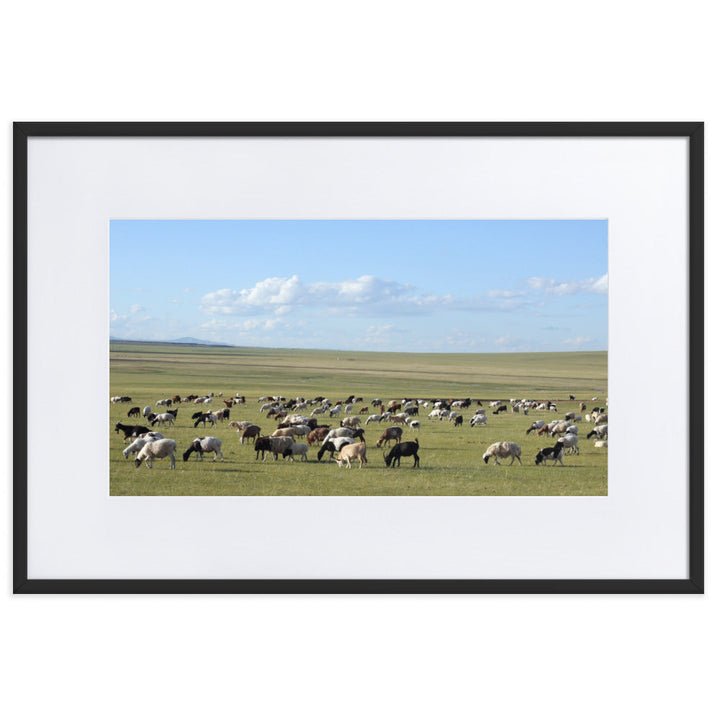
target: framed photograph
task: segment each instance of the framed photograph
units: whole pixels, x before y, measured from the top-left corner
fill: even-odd
[[[703,578],[703,124],[689,123],[15,123],[14,132],[14,589],[16,593],[702,593]]]

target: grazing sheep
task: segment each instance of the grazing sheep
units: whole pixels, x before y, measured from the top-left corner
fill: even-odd
[[[416,420],[412,420],[410,423],[411,428],[416,432],[418,432],[421,426],[420,422]]]
[[[558,442],[562,443],[565,449],[567,454],[580,454],[577,435],[571,433],[563,436],[559,438]]]
[[[594,444],[595,448],[607,448],[609,443],[605,440],[596,440]]]
[[[367,426],[370,422],[376,422],[380,423],[382,418],[383,417],[379,414],[372,414],[367,417],[365,425]]]
[[[490,457],[494,457],[494,464],[500,464],[498,458],[503,458],[511,457],[511,466],[516,458],[522,466],[520,458],[521,454],[521,448],[514,442],[503,441],[494,443],[488,447],[482,457],[486,465]]]
[[[127,459],[131,453],[137,453],[149,442],[155,441],[153,440],[155,439],[144,436],[137,438],[131,443],[123,449],[123,456]]]
[[[227,427],[237,430],[238,433],[240,433],[246,428],[254,424],[250,421],[244,420],[246,421],[230,421]]]
[[[217,417],[211,412],[205,413],[199,412],[192,415],[192,419],[196,419],[194,425],[195,429],[202,421],[204,428],[207,422],[209,422],[215,427],[217,423]]]
[[[608,424],[603,425],[595,426],[591,432],[587,434],[587,440],[594,436],[595,436],[600,440],[606,439],[608,435]]]
[[[553,436],[563,434],[567,431],[571,424],[567,422],[557,422],[551,428],[551,435]]]
[[[338,467],[342,467],[344,465],[349,469],[353,460],[358,460],[360,469],[367,464],[366,449],[365,443],[352,443],[354,444],[345,445],[340,451],[338,457],[336,460]]]
[[[484,413],[477,413],[471,418],[470,423],[471,427],[475,427],[481,425],[487,425],[487,421],[486,417]]]
[[[565,420],[567,421],[574,420],[576,416],[576,413],[571,411],[572,412],[567,412],[565,415]]]
[[[133,407],[127,412],[127,417],[131,417],[135,416],[140,417],[141,411],[140,412],[140,407]]]
[[[332,438],[326,439],[318,452],[318,461],[321,461],[325,452],[329,452],[332,460],[334,457],[334,453],[339,451],[346,445],[354,443],[354,439],[349,437],[336,437]]]
[[[463,415],[457,415],[457,416],[454,420],[454,427],[462,426],[464,421]]]
[[[144,459],[147,468],[152,468],[153,459],[170,458],[170,469],[175,469],[175,453],[177,448],[177,444],[174,440],[168,439],[162,439],[146,443],[140,450],[135,460],[135,467],[138,468]]]
[[[603,413],[599,413],[595,418],[594,424],[597,426],[603,424],[607,424],[608,420],[608,415]]]
[[[203,454],[209,452],[214,452],[214,463],[219,455],[221,462],[224,458],[221,450],[222,442],[219,438],[209,436],[205,437],[195,438],[188,449],[183,454],[183,461],[187,461],[189,457],[192,453],[198,453],[201,461],[203,460]]]
[[[174,426],[175,415],[171,413],[163,413],[155,416],[151,423],[152,427],[159,422],[163,427],[167,422],[170,426]]]
[[[143,418],[144,417],[146,417],[152,413],[152,408],[149,406],[145,406],[142,411]]]
[[[526,435],[529,435],[533,430],[537,431],[544,427],[546,424],[543,420],[539,420],[534,422],[533,422],[530,427],[526,430]]]
[[[304,443],[294,443],[290,447],[283,451],[283,458],[287,458],[289,457],[292,462],[295,456],[300,456],[300,459],[307,462],[307,457],[308,445]]]
[[[501,412],[507,412],[508,408],[507,409],[507,405],[502,404],[502,405],[497,406],[495,410],[493,412],[494,415],[498,415]]]

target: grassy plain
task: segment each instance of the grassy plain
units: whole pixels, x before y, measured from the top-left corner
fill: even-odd
[[[339,496],[362,495],[468,496],[607,495],[607,449],[598,449],[585,437],[591,426],[580,422],[580,455],[565,456],[565,467],[535,466],[534,456],[538,449],[553,443],[524,433],[534,419],[556,419],[579,407],[577,401],[599,396],[603,405],[607,392],[607,352],[583,352],[514,354],[415,354],[189,346],[142,343],[110,343],[110,395],[131,395],[132,404],[109,404],[110,495],[266,495]],[[178,443],[177,467],[170,471],[168,460],[156,461],[151,470],[123,458],[124,439],[112,430],[118,421],[126,423],[129,406],[153,406],[159,398],[214,392],[228,398],[238,393],[247,397],[247,404],[233,407],[230,419],[254,421],[269,435],[277,424],[261,415],[257,398],[266,395],[313,398],[319,394],[340,402],[350,395],[363,397],[365,406],[376,396],[383,399],[422,398],[480,398],[488,413],[488,427],[471,428],[468,422],[476,407],[462,411],[466,423],[457,429],[445,421],[430,421],[422,408],[419,417],[420,469],[412,469],[412,458],[403,460],[401,469],[387,469],[375,443],[385,425],[370,424],[366,429],[369,465],[363,469],[341,469],[332,461],[317,462],[317,449],[310,448],[310,462],[256,461],[252,446],[239,444],[237,433],[222,423],[214,429],[193,428],[191,416],[199,406],[181,403],[176,427],[159,430]],[[490,400],[507,400],[511,397],[558,400],[558,413],[541,412],[493,416],[487,405]],[[222,439],[225,462],[183,462],[181,455],[195,437],[212,434]],[[521,445],[523,465],[486,465],[481,457],[488,444],[508,439]],[[336,427],[339,422],[319,416],[318,421]],[[412,439],[416,434],[407,428],[403,439]],[[209,408],[224,407],[219,398]]]

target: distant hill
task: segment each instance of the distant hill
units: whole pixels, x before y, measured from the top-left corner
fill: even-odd
[[[110,336],[109,341],[117,343],[132,343],[155,344],[160,344],[164,345],[169,344],[196,345],[205,346],[228,347],[233,347],[232,345],[203,340],[191,337],[185,337],[173,340],[165,341],[151,341],[143,340],[121,339]]]
[[[219,346],[223,346],[228,347],[227,343],[218,343],[216,342],[203,340],[191,337],[185,337],[169,341],[167,342],[182,344],[206,345]]]

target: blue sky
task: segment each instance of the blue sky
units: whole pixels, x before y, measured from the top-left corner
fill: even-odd
[[[607,221],[600,220],[112,220],[110,226],[110,335],[121,339],[170,340],[186,336],[244,346],[423,352],[515,352],[607,349]]]

